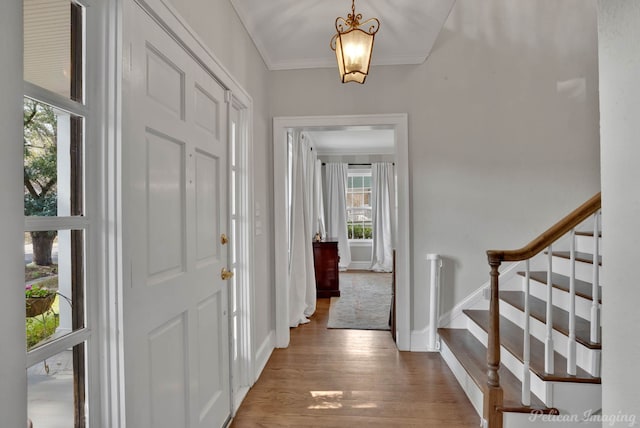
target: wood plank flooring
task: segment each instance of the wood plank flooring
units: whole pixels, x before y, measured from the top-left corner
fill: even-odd
[[[259,380],[249,392],[231,424],[231,428],[250,427],[367,427],[373,428],[404,427],[425,427],[474,428],[479,425],[479,417],[444,361],[437,353],[398,352],[388,331],[341,330],[326,328],[330,299],[318,299],[317,310],[310,323],[291,330],[291,342],[288,349],[275,349]]]

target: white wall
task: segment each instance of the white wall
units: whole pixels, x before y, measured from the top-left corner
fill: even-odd
[[[260,215],[256,219],[262,223],[262,234],[255,237],[255,300],[256,304],[255,335],[256,346],[260,346],[275,327],[273,232],[272,182],[271,119],[268,102],[268,72],[262,59],[228,0],[170,0],[180,15],[184,18],[223,65],[253,99],[253,114],[254,204]]]
[[[638,139],[640,135],[640,30],[640,2],[633,0],[599,0],[599,38],[601,135],[603,220],[603,249],[606,267],[603,271],[603,360],[602,376],[603,380],[603,414],[608,415],[635,415],[636,421],[640,424],[640,401],[638,397],[638,381],[640,377],[640,343],[638,331],[640,324],[640,288],[638,282],[638,250],[640,246],[640,200],[638,187],[640,183],[640,145]],[[628,422],[622,421],[614,426],[630,426]]]
[[[27,418],[25,348],[24,258],[24,231],[22,167],[23,160],[22,133],[22,90],[23,86],[22,23],[22,0],[5,0],[0,3],[0,95],[0,176],[0,271],[1,275],[0,290],[0,409],[1,425],[9,427],[25,427]]]
[[[408,113],[411,194],[414,330],[424,329],[428,320],[427,267],[423,257],[428,253],[438,253],[444,257],[442,311],[446,311],[487,280],[489,270],[485,254],[486,249],[520,247],[600,190],[599,160],[596,0],[515,1],[511,0],[458,0],[430,56],[424,64],[416,66],[374,66],[365,85],[340,84],[336,69],[278,71],[271,73],[272,116],[344,114]],[[384,37],[384,16],[382,26],[377,37]]]

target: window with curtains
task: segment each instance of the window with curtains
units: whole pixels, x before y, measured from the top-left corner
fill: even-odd
[[[350,169],[348,173],[347,193],[346,197],[347,209],[347,214],[348,236],[350,240],[372,240],[372,220],[371,197],[371,168],[359,169]]]

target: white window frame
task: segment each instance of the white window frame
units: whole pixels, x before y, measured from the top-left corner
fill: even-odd
[[[99,161],[106,146],[106,110],[104,106],[107,75],[105,52],[109,34],[106,30],[109,9],[113,7],[113,0],[69,0],[83,7],[83,102],[76,101],[29,82],[24,82],[23,95],[69,113],[83,118],[83,199],[84,207],[82,216],[36,217],[25,217],[24,231],[73,230],[84,230],[84,298],[85,326],[53,341],[26,352],[26,367],[30,366],[68,349],[76,344],[85,343],[86,372],[85,383],[87,425],[91,427],[104,426],[103,412],[110,406],[101,400],[103,385],[108,385],[110,380],[104,366],[100,366],[100,356],[105,349],[105,337],[101,336],[101,324],[105,319],[106,303],[99,305],[106,284],[100,272],[104,272],[104,260],[99,257],[105,241],[102,231],[105,205],[101,197],[104,187],[103,168]]]
[[[353,177],[371,177],[371,167],[365,168],[359,167],[361,168],[348,168],[348,178]],[[370,238],[349,238],[348,240],[350,245],[370,245],[374,239]],[[363,209],[356,207],[349,207],[347,202],[347,220],[349,216],[348,214],[350,209]],[[349,192],[349,187],[347,183],[347,195]],[[370,212],[373,207],[369,206],[368,208]],[[369,201],[371,202],[371,192]],[[363,221],[363,228],[365,223]]]

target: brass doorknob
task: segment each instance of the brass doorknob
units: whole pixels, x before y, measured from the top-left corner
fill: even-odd
[[[229,241],[229,238],[223,233],[220,237],[220,241],[222,245],[226,245]]]
[[[220,275],[222,280],[227,280],[231,279],[234,275],[234,272],[227,270],[224,266],[221,271],[221,275]]]

